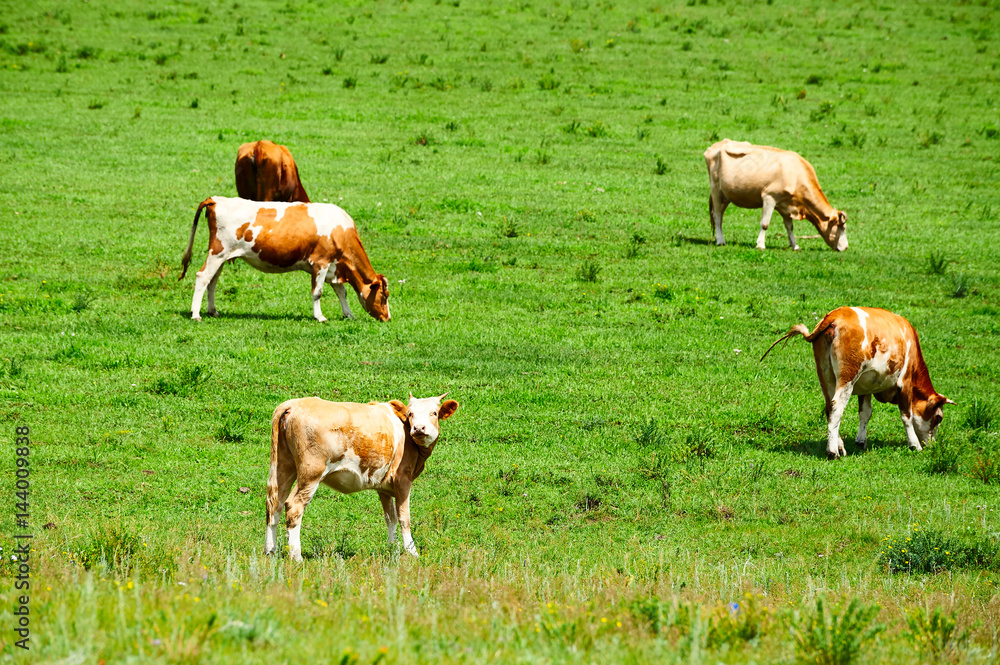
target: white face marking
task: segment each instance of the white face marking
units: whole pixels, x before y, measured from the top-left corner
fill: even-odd
[[[410,415],[411,436],[418,445],[429,446],[435,443],[439,435],[438,420],[437,416],[440,398],[434,397],[418,399],[411,396],[408,404]]]

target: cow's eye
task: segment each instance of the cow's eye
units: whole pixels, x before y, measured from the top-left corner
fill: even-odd
[[[437,416],[437,412],[436,411],[431,413],[431,416]]]

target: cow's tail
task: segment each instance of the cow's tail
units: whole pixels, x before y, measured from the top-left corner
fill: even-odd
[[[288,415],[291,408],[289,403],[285,402],[277,407],[272,417],[270,464],[267,483],[266,506],[266,513],[265,517],[266,523],[270,524],[271,516],[280,513],[278,479],[277,475],[279,448],[287,446],[285,435],[285,429]]]
[[[213,198],[205,199],[198,207],[193,221],[188,246],[182,258],[182,272],[179,278],[180,282],[185,276],[192,257],[192,251],[200,216],[204,208],[214,205]]]
[[[811,343],[823,333],[833,322],[832,312],[823,318],[812,332],[803,324],[794,325],[786,334],[774,342],[759,360],[763,361],[774,347],[780,343],[787,342],[791,338],[797,335],[801,335],[806,341]]]
[[[715,227],[714,214],[714,202],[713,198],[710,193],[709,202],[710,220],[710,224],[714,232]]]

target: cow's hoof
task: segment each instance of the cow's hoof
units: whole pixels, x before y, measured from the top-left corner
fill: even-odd
[[[866,441],[855,441],[856,449],[860,452],[864,452],[867,448]]]
[[[724,246],[726,245],[725,241],[721,241],[721,242],[718,241],[716,242],[717,246]]]
[[[201,320],[203,319],[199,316],[195,317],[196,316],[192,316],[192,321],[199,322],[203,321]]]
[[[213,317],[218,317],[219,315],[217,310],[210,310],[206,312],[206,315],[215,318]]]
[[[766,247],[761,245],[757,245],[756,244],[755,249],[762,251],[763,251],[767,248]]]
[[[795,246],[791,248],[793,252],[794,251],[801,251],[801,247],[799,246]]]
[[[910,449],[911,450],[915,452],[920,452],[922,451],[922,447],[918,445],[919,446],[912,446],[911,444]]]
[[[324,317],[317,317],[316,320],[320,323],[324,323],[328,321],[328,319]]]
[[[833,452],[828,451],[827,454],[829,462],[830,461],[836,460],[838,458],[838,454]]]

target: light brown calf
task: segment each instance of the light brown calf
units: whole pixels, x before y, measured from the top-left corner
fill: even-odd
[[[941,421],[943,405],[955,403],[934,390],[923,358],[917,333],[906,319],[891,312],[875,308],[841,307],[827,314],[811,333],[806,326],[799,324],[774,343],[763,356],[762,361],[775,345],[796,335],[801,335],[812,344],[818,376],[823,390],[828,426],[827,458],[832,459],[847,455],[839,431],[844,410],[852,395],[858,395],[860,421],[856,444],[863,451],[867,438],[867,427],[872,411],[872,395],[881,402],[898,405],[910,447],[919,452],[922,448],[921,444],[934,437]]]
[[[441,401],[446,395],[416,400],[411,394],[407,405],[395,400],[388,403],[334,403],[316,397],[288,400],[277,407],[272,417],[271,464],[267,486],[265,552],[270,555],[276,551],[278,519],[284,506],[290,559],[301,560],[300,526],[304,512],[321,482],[346,495],[370,488],[378,492],[386,521],[389,543],[394,542],[396,525],[400,525],[404,549],[414,556],[419,556],[410,531],[409,499],[412,483],[421,473],[437,442],[440,422],[454,414],[459,405],[453,400]]]
[[[838,251],[846,250],[848,246],[845,230],[846,214],[832,207],[823,193],[812,165],[796,153],[775,148],[724,139],[708,148],[704,155],[710,178],[710,215],[718,245],[726,245],[722,229],[723,214],[730,203],[742,208],[762,209],[761,228],[756,244],[757,249],[765,249],[765,238],[772,214],[776,209],[785,223],[790,247],[794,250],[799,250],[793,231],[793,220],[809,219],[830,247]]]
[[[262,140],[252,143],[247,143],[240,146],[235,166],[235,175],[237,191],[240,198],[257,201],[310,202],[298,175],[297,166],[287,147],[267,140]]]
[[[375,272],[360,241],[353,221],[344,210],[332,204],[314,203],[264,203],[224,197],[211,197],[200,204],[195,216],[188,245],[182,260],[181,280],[186,275],[200,215],[205,210],[209,231],[209,252],[204,265],[197,274],[192,306],[192,319],[200,322],[200,306],[206,289],[208,293],[208,316],[216,316],[215,287],[225,261],[240,258],[258,270],[269,273],[279,273],[299,270],[309,272],[312,278],[313,315],[319,322],[326,321],[319,306],[324,283],[330,282],[340,301],[344,318],[354,318],[346,299],[345,282],[353,287],[363,308],[373,317],[381,321],[390,320],[388,282],[384,275]]]

